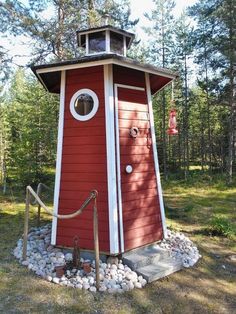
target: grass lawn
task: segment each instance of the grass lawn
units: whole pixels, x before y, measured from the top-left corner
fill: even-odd
[[[236,260],[231,258],[236,252],[236,188],[227,188],[219,182],[210,183],[202,181],[188,184],[178,181],[172,181],[165,184],[164,189],[165,205],[167,209],[167,220],[168,226],[176,230],[182,231],[192,239],[199,247],[202,257],[196,266],[190,269],[185,269],[168,277],[148,285],[145,289],[131,291],[121,295],[96,294],[52,284],[39,278],[22,266],[14,259],[12,252],[17,240],[23,232],[24,202],[24,195],[18,198],[0,196],[0,313],[105,313],[146,313],[178,313],[185,314],[197,313],[201,314],[206,313],[236,313]],[[230,237],[216,236],[213,228],[209,227],[214,216],[230,223]],[[36,214],[31,214],[31,226],[36,223]]]

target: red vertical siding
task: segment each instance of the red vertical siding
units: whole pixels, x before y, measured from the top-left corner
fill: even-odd
[[[152,141],[150,131],[150,125],[146,91],[142,91],[118,87],[118,111],[121,169],[121,181],[122,203],[123,217],[124,239],[125,251],[156,241],[162,238],[162,228],[157,186],[153,153]],[[143,72],[123,68],[116,66],[114,69],[114,83],[146,88],[145,87],[145,77]],[[130,137],[129,131],[132,126],[139,127],[140,133],[136,139]],[[134,171],[130,174],[125,173],[125,168],[127,164],[132,165]]]
[[[58,213],[63,214],[70,213],[79,208],[89,194],[92,189],[97,189],[99,194],[98,201],[99,231],[100,249],[105,252],[109,251],[109,231],[108,202],[106,156],[105,110],[104,93],[104,79],[102,66],[96,66],[82,69],[70,70],[66,72],[65,106],[64,113],[64,132],[63,137],[62,160],[60,189]],[[73,239],[78,234],[80,247],[86,249],[93,249],[93,206],[89,205],[80,216],[69,220],[58,220],[56,245],[73,247]],[[71,98],[75,92],[83,88],[87,88],[92,90],[97,94],[99,101],[99,108],[96,114],[92,119],[83,122],[75,119],[70,112],[69,106]]]

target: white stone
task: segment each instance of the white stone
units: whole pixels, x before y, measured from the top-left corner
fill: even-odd
[[[83,288],[84,290],[88,290],[90,287],[90,285],[89,284],[84,282],[83,284]]]
[[[65,256],[64,255],[62,252],[57,252],[56,254],[56,258],[63,258],[63,260]]]
[[[89,280],[89,284],[92,285],[93,285],[95,281],[93,277],[90,277]]]
[[[134,289],[134,285],[130,280],[127,285],[128,285],[129,290],[130,290]]]
[[[113,269],[111,269],[110,272],[111,276],[113,276],[117,275],[117,270]]]
[[[90,280],[86,277],[83,277],[82,279],[83,283],[88,283],[89,281]]]
[[[134,285],[135,288],[142,288],[142,284],[139,282],[135,282]]]
[[[118,267],[120,270],[124,270],[124,265],[120,263],[119,263]]]
[[[98,291],[97,290],[96,287],[93,286],[89,288],[89,291],[94,292]]]
[[[117,265],[113,264],[111,265],[111,269],[116,271],[117,269]]]
[[[38,264],[40,268],[45,268],[46,264],[46,261],[42,259],[40,260],[39,260]]]
[[[129,280],[133,279],[132,278],[132,273],[130,272],[126,272],[125,274],[125,278]]]
[[[146,279],[142,279],[141,284],[143,288],[147,283]]]
[[[99,289],[100,292],[105,292],[107,289],[108,288],[104,285],[101,285]]]
[[[54,283],[59,284],[60,280],[58,277],[54,277],[52,280]]]
[[[65,255],[65,259],[68,263],[68,261],[72,261],[73,260],[73,256],[72,253],[68,253],[66,254]]]

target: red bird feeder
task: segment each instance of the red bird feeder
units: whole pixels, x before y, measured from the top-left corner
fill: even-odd
[[[175,109],[171,109],[169,117],[169,127],[167,131],[167,134],[170,135],[177,135],[178,133],[178,129],[176,128],[177,126],[176,115],[176,111]]]

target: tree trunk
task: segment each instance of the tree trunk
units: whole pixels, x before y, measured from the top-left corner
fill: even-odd
[[[228,184],[232,184],[233,174],[233,166],[235,146],[236,136],[236,85],[235,78],[236,68],[236,64],[234,64],[234,41],[233,16],[232,11],[233,13],[232,6],[232,1],[230,1],[229,9],[230,19],[229,35],[230,61],[229,59],[230,64],[229,69],[230,87],[229,106],[230,106],[229,129],[229,136],[228,151],[227,174],[227,178]]]
[[[187,67],[187,56],[185,53],[184,58],[184,118],[183,122],[184,128],[183,127],[184,135],[184,172],[185,180],[187,179],[189,170],[189,127],[188,118],[189,120],[188,113],[189,115],[188,108],[188,94]]]
[[[162,105],[163,111],[162,124],[162,128],[163,146],[163,167],[164,177],[166,181],[168,177],[167,168],[167,150],[166,131],[166,99],[165,92],[163,89],[162,94]],[[164,20],[164,16],[163,7],[162,10],[161,26],[162,38],[162,66],[165,67],[166,60],[165,59],[165,39]]]
[[[212,149],[211,128],[210,108],[209,91],[209,87],[208,72],[207,57],[206,48],[206,44],[204,41],[204,60],[205,72],[206,90],[206,94],[207,112],[207,119],[208,137],[208,152],[209,166],[210,174],[212,171],[212,153],[213,147]]]

